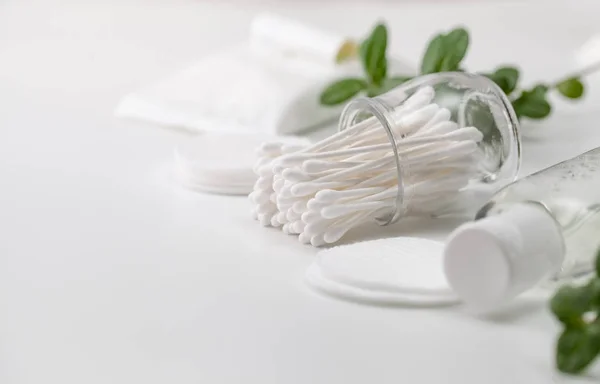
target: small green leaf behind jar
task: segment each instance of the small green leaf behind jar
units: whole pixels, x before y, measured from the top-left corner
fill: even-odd
[[[572,78],[565,80],[556,85],[557,90],[564,96],[571,99],[577,99],[583,96],[584,92],[584,86],[581,81],[577,78]]]
[[[421,74],[427,74],[439,72],[439,68],[441,67],[441,63],[444,58],[444,35],[441,34],[434,37],[429,43],[426,50],[422,60],[421,67]]]
[[[364,80],[357,78],[348,78],[346,79],[338,80],[327,87],[320,95],[320,102],[322,105],[333,106],[340,104],[352,98],[362,91],[366,90],[368,85]]]
[[[378,86],[380,85],[387,74],[387,59],[386,55],[387,45],[387,27],[383,24],[378,24],[374,29],[370,36],[361,44],[360,50],[361,59],[363,67],[368,76],[371,83]]]
[[[518,83],[519,77],[519,70],[515,67],[504,66],[497,69],[494,73],[485,76],[489,78],[497,84],[503,91],[506,95],[510,95],[516,88]]]
[[[425,74],[460,70],[460,65],[467,52],[469,44],[469,35],[465,28],[457,28],[446,34],[438,34],[429,42],[424,54],[421,66],[421,73]]]
[[[406,76],[398,76],[384,79],[383,84],[379,87],[371,87],[368,91],[367,95],[370,97],[378,96],[387,92],[412,79],[412,77]]]
[[[546,98],[548,87],[544,85],[538,85],[529,91],[523,91],[519,97],[511,103],[518,117],[526,117],[534,119],[540,119],[548,116],[551,112],[552,108]]]
[[[462,61],[464,58],[467,52],[469,44],[469,36],[467,31],[463,28],[456,28],[446,35],[443,40],[444,50],[444,57],[441,63],[440,68],[440,72],[454,71],[458,70]]]

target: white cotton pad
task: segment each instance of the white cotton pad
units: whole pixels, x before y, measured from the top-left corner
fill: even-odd
[[[275,142],[287,144],[299,144],[304,145],[308,143],[307,139],[298,137],[261,134],[229,134],[207,133],[193,137],[176,147],[174,158],[174,172],[177,180],[184,186],[194,190],[227,194],[247,194],[251,192],[257,177],[252,169],[257,159],[257,150],[264,142]]]
[[[443,271],[443,243],[421,238],[399,237],[350,244],[320,251],[315,261],[307,270],[306,277],[308,284],[321,291],[335,296],[357,301],[378,304],[393,304],[415,306],[434,306],[454,304],[459,300],[449,286]]]

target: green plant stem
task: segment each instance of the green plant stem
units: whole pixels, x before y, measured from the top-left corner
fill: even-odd
[[[579,71],[573,73],[568,76],[564,77],[560,80],[550,85],[550,88],[554,88],[559,84],[564,81],[573,78],[583,78],[592,74],[596,72],[600,71],[600,61],[595,63],[594,63],[584,68]]]
[[[552,82],[548,85],[548,89],[555,89],[563,82],[573,78],[583,78],[592,74],[600,71],[600,61],[586,67],[581,70],[562,77],[560,80]],[[522,93],[525,89],[519,88],[512,92],[509,98],[511,102],[515,101]]]

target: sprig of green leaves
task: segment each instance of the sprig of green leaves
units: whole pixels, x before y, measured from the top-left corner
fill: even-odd
[[[361,43],[358,51],[361,64],[365,75],[365,79],[351,78],[341,79],[331,84],[321,93],[320,100],[322,105],[332,106],[342,104],[362,92],[366,93],[370,97],[377,96],[390,90],[412,78],[408,76],[400,76],[388,77],[388,64],[387,55],[388,33],[387,28],[384,23],[379,23],[374,28],[370,34]]]
[[[563,372],[573,374],[581,373],[600,356],[600,252],[597,253],[596,274],[587,284],[579,286],[565,286],[559,289],[551,300],[550,307],[555,316],[563,325],[564,329],[557,342],[556,349],[556,364],[558,369]]]
[[[361,62],[368,78],[369,84],[376,86],[380,86],[387,74],[387,59],[386,55],[388,35],[387,32],[387,28],[382,24],[378,24],[373,30],[370,36],[364,40],[359,49]]]
[[[340,104],[356,95],[362,91],[368,89],[368,84],[365,80],[357,78],[347,78],[338,81],[332,84],[320,94],[320,103],[324,105],[335,105]]]
[[[353,78],[339,80],[328,86],[323,92],[320,99],[321,104],[329,106],[341,104],[362,93],[370,97],[376,96],[386,92],[411,79],[411,76],[396,76],[388,77],[388,62],[386,54],[388,39],[388,33],[385,24],[378,23],[367,38],[360,44],[359,51],[360,59],[365,75],[364,79]],[[556,90],[561,95],[569,99],[578,99],[584,95],[584,87],[579,75],[570,76],[556,83],[538,84],[529,89],[523,89],[519,87],[520,74],[519,67],[508,65],[497,67],[492,73],[481,73],[496,83],[510,99],[519,118],[541,119],[550,115],[552,108],[548,98],[549,91]],[[446,33],[440,33],[432,37],[425,49],[420,68],[420,74],[425,74],[455,71],[463,71],[461,65],[468,52],[470,40],[468,31],[461,26]]]
[[[425,52],[421,65],[421,74],[425,74],[454,71],[459,70],[460,64],[464,58],[467,52],[469,44],[469,36],[467,31],[463,28],[457,28],[446,34],[438,34],[430,41]]]

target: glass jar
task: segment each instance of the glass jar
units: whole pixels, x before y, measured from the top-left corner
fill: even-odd
[[[353,100],[345,108],[339,121],[339,131],[348,131],[348,135],[359,137],[368,126],[378,125],[385,131],[395,158],[397,177],[397,196],[393,209],[377,218],[377,222],[382,225],[393,223],[405,216],[428,216],[433,217],[451,214],[472,214],[485,203],[494,192],[516,179],[521,162],[521,148],[518,120],[510,102],[501,89],[491,80],[483,76],[458,72],[447,72],[417,77],[381,95],[371,98],[363,97]],[[473,126],[481,135],[472,139],[472,144],[451,139],[460,136],[456,131]],[[468,158],[463,156],[464,148],[475,148]],[[415,143],[410,149],[402,146],[411,142]],[[429,123],[424,121],[431,117]],[[448,176],[454,175],[456,180]]]

